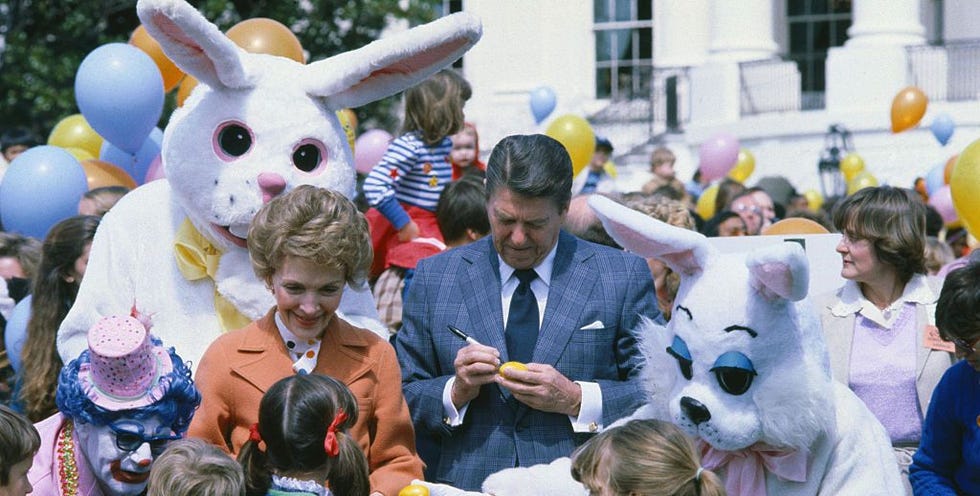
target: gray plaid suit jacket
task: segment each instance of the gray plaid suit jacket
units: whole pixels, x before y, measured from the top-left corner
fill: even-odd
[[[445,384],[454,374],[453,362],[458,350],[467,344],[446,329],[451,324],[463,330],[482,343],[499,349],[502,362],[508,361],[501,304],[498,256],[489,238],[420,261],[404,305],[403,326],[394,340],[403,376],[403,390],[410,409],[417,436],[435,436],[441,445],[441,457],[433,471],[436,481],[469,490],[478,490],[485,477],[501,469],[549,462],[569,454],[589,436],[574,433],[567,415],[538,411],[521,404],[495,384],[484,385],[478,397],[471,402],[462,425],[450,428],[444,421],[442,394]],[[642,315],[661,322],[651,275],[644,259],[618,250],[582,241],[567,233],[560,232],[547,305],[532,361],[551,365],[570,379],[599,383],[603,402],[603,421],[605,426],[631,413],[646,400],[637,378],[641,361],[633,333]],[[602,329],[581,329],[597,321],[604,323]]]

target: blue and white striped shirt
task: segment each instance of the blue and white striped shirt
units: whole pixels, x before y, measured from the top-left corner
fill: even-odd
[[[372,170],[365,180],[363,187],[364,193],[369,205],[376,208],[398,229],[408,223],[409,218],[399,203],[416,206],[431,211],[435,211],[440,195],[444,188],[451,180],[452,171],[449,159],[452,143],[448,136],[435,145],[428,145],[420,138],[419,133],[413,131],[396,138],[390,145],[380,161]]]

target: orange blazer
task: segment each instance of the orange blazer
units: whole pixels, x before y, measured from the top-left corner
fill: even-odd
[[[408,409],[401,390],[401,373],[393,348],[374,333],[353,326],[335,315],[325,332],[315,372],[342,380],[351,390],[358,401],[359,417],[350,433],[359,443],[369,462],[371,490],[394,496],[414,479],[421,479],[423,463],[416,454],[413,428]],[[235,455],[249,437],[249,427],[258,420],[259,404],[263,393],[278,380],[293,374],[292,362],[274,321],[275,306],[268,314],[244,328],[224,334],[212,343],[205,352],[195,374],[195,382],[202,395],[202,403],[194,416],[187,435],[204,439]]]

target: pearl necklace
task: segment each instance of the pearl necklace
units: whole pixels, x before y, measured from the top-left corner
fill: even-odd
[[[68,419],[58,437],[57,444],[57,457],[59,464],[58,471],[62,496],[77,496],[78,492],[78,472],[75,457],[74,445],[72,437],[73,427],[73,421]]]

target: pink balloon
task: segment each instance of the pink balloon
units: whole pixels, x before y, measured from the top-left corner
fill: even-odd
[[[954,206],[951,194],[951,190],[949,185],[945,185],[929,195],[928,204],[935,208],[942,218],[945,224],[949,224],[958,220],[958,215]]]
[[[162,161],[160,155],[157,155],[154,159],[150,164],[148,168],[144,179],[143,184],[148,183],[155,180],[165,178],[165,174],[162,165]]]
[[[700,145],[699,154],[701,177],[703,181],[710,181],[725,177],[736,164],[740,147],[739,140],[733,135],[729,133],[717,133]]]
[[[355,142],[355,150],[354,157],[355,167],[358,173],[367,174],[378,164],[393,138],[392,134],[380,129],[373,129],[365,132],[358,136]]]

